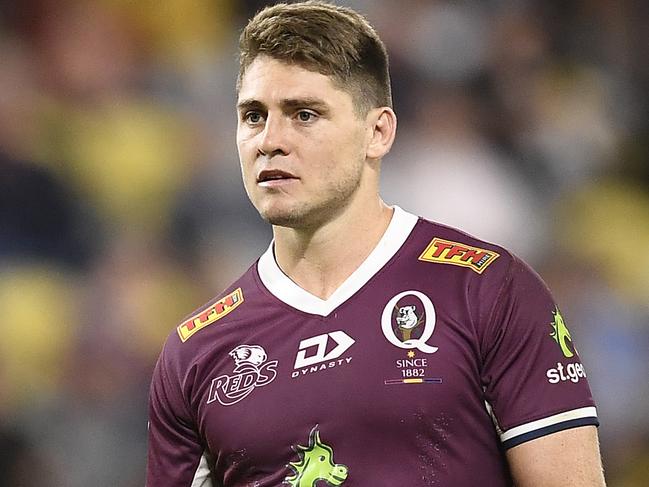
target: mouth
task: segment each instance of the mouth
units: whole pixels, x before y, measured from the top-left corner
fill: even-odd
[[[257,179],[257,184],[261,186],[265,186],[267,187],[281,185],[290,182],[298,180],[296,176],[288,172],[280,170],[275,169],[271,170],[263,170],[258,174]]]
[[[348,475],[346,470],[343,470],[337,473],[332,473],[330,476],[330,480],[333,485],[340,485],[346,480]]]

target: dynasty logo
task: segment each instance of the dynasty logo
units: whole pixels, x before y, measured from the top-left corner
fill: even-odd
[[[435,237],[420,256],[419,260],[428,262],[448,264],[465,267],[469,268],[478,274],[482,274],[487,267],[499,257],[499,254],[493,251],[483,249],[452,241],[445,240]]]
[[[212,380],[207,403],[211,403],[217,400],[224,406],[230,406],[240,401],[252,393],[255,388],[264,386],[272,382],[276,376],[277,359],[267,363],[267,355],[264,349],[258,345],[240,345],[228,353],[235,363],[232,375],[222,375]]]
[[[340,358],[356,341],[342,330],[339,330],[306,339],[300,341],[299,348],[294,365],[294,370],[291,376],[294,378],[316,372],[336,367],[344,364],[348,364],[353,360],[351,356]],[[336,344],[332,349],[330,343]]]

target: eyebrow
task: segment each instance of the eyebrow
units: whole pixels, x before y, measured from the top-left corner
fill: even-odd
[[[237,109],[241,112],[246,111],[252,109],[262,109],[266,107],[263,104],[257,100],[253,99],[245,99],[237,103]]]
[[[329,111],[329,106],[324,100],[314,97],[304,97],[302,98],[288,98],[280,101],[280,105],[284,111],[289,111],[298,108],[308,108],[316,110],[320,112],[325,113]],[[265,104],[258,100],[250,98],[242,100],[237,103],[237,109],[241,112],[252,110],[266,110],[267,108]]]

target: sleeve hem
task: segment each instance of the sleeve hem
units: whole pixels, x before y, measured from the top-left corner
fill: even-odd
[[[582,426],[590,425],[599,426],[599,423],[595,407],[586,407],[562,413],[509,429],[500,435],[503,446],[506,450],[528,441],[560,431]]]

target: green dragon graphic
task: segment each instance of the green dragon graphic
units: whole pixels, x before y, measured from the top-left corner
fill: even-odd
[[[574,354],[565,341],[572,341],[570,333],[566,326],[558,307],[555,307],[555,311],[553,311],[554,319],[551,325],[553,329],[552,333],[550,335],[559,345],[563,354],[567,358],[571,358]]]
[[[295,487],[315,487],[318,480],[322,480],[333,486],[338,486],[344,483],[348,474],[348,469],[345,465],[339,464],[335,464],[333,460],[333,449],[329,446],[321,442],[317,424],[311,431],[309,435],[309,447],[299,445],[294,449],[299,457],[299,462],[290,462],[288,466],[293,470],[293,474],[286,477],[283,483]]]

